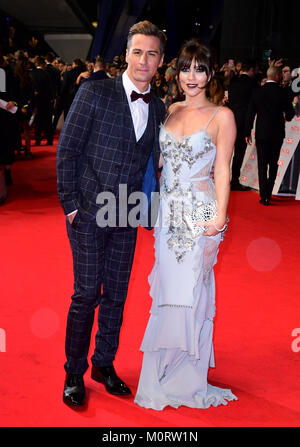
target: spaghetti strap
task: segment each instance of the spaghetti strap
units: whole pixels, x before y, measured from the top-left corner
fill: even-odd
[[[168,120],[172,113],[169,113],[164,122],[163,124],[164,128]]]
[[[217,113],[223,106],[222,105],[218,107],[217,108],[210,119],[209,120],[204,129],[205,130],[207,130],[208,127],[211,122],[214,118]]]
[[[163,126],[165,126],[169,118],[172,114],[174,111],[170,113],[169,112],[163,124]],[[168,107],[172,107],[170,106],[174,104],[172,104]]]

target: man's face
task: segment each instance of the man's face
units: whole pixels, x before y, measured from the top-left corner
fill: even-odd
[[[166,82],[169,82],[170,81],[172,77],[171,76],[168,72],[166,72],[164,77]]]
[[[238,72],[241,71],[242,67],[242,63],[240,62],[238,62],[235,67]]]
[[[252,78],[254,78],[255,74],[254,66],[253,68],[252,66],[248,72],[248,75]]]
[[[116,67],[115,66],[111,66],[110,68],[110,72],[111,76],[116,77]]]
[[[145,90],[155,74],[157,70],[163,63],[163,55],[160,51],[160,43],[159,38],[152,36],[147,36],[140,34],[136,34],[132,37],[130,46],[126,51],[127,72],[129,77],[132,81],[141,91]]]
[[[284,66],[286,67],[283,67],[282,71],[283,81],[287,82],[290,81],[291,77],[291,70],[289,66]]]
[[[279,83],[281,81],[282,77],[282,71],[280,70],[277,74],[276,72],[275,78],[274,80]]]

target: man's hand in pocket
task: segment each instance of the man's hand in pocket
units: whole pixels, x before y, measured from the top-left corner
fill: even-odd
[[[78,211],[79,210],[75,210],[75,211],[71,213],[68,215],[69,222],[71,225],[73,221]]]

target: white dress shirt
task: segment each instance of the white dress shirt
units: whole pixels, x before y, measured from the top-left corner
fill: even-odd
[[[122,76],[122,82],[125,90],[131,113],[133,123],[137,142],[139,140],[145,131],[147,124],[148,120],[149,106],[142,98],[132,101],[130,96],[133,90],[139,93],[144,94],[150,92],[150,83],[148,88],[145,92],[141,92],[130,79],[126,70]]]
[[[149,110],[149,105],[141,97],[134,101],[131,101],[131,94],[134,89],[138,93],[144,94],[150,92],[150,83],[146,92],[141,92],[134,84],[130,79],[125,71],[122,76],[122,82],[125,90],[131,113],[133,123],[137,142],[144,133],[147,126]],[[75,210],[68,214],[68,216],[75,214],[78,210]]]

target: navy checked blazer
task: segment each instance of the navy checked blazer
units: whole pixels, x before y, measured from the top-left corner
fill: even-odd
[[[84,82],[80,87],[71,106],[61,133],[57,150],[57,183],[59,199],[66,215],[79,208],[94,218],[97,211],[96,198],[99,193],[105,191],[117,192],[120,176],[119,172],[132,160],[124,140],[133,139],[134,144],[136,143],[134,129],[129,129],[124,124],[124,114],[130,113],[126,95],[122,82],[122,76],[112,79]],[[147,182],[153,184],[152,189],[159,190],[158,174],[157,174],[159,158],[159,125],[165,118],[165,107],[162,101],[152,94],[150,104],[153,111],[155,125],[154,134],[154,144],[147,169]],[[155,182],[149,180],[149,167],[155,177]]]

